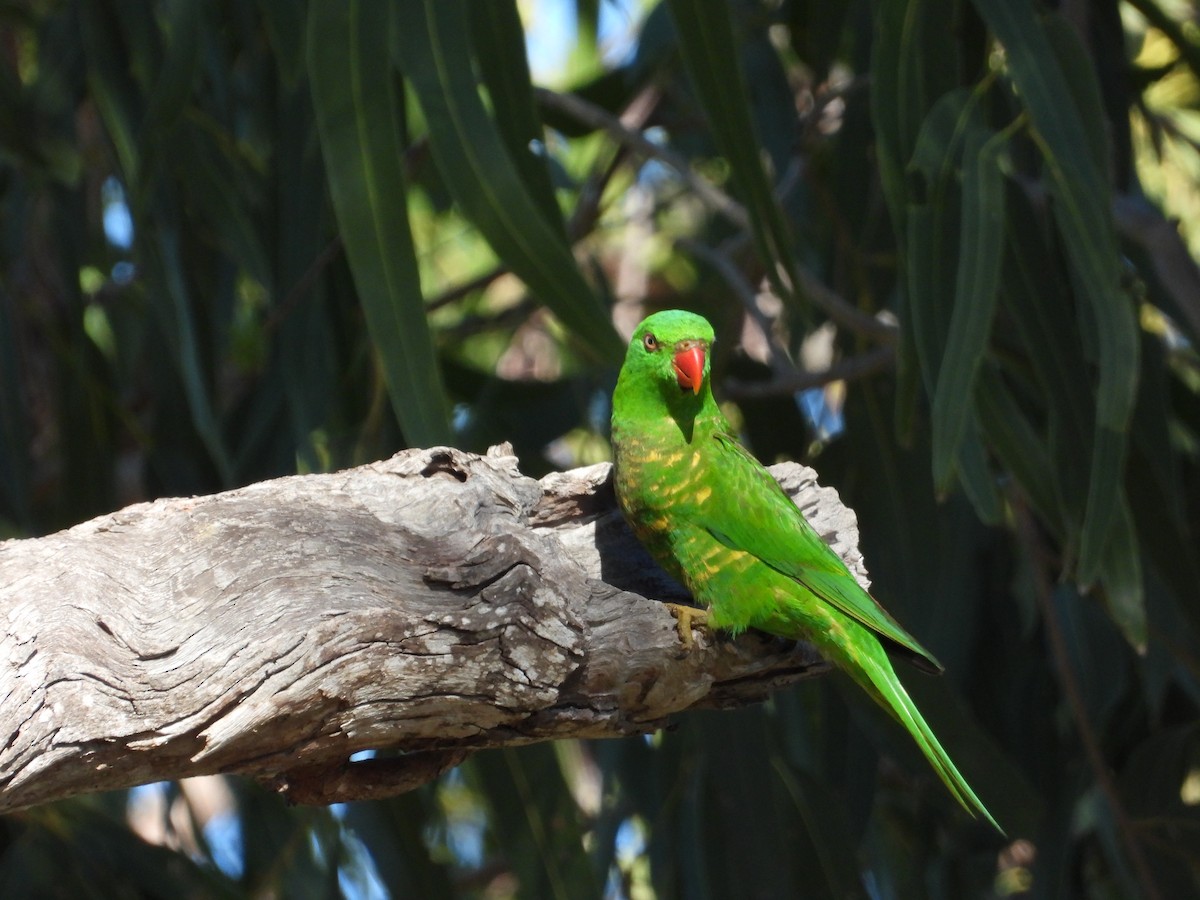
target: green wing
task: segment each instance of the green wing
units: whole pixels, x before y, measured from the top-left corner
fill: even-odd
[[[707,479],[713,488],[712,498],[700,513],[703,527],[725,546],[751,553],[770,567],[796,580],[817,596],[888,640],[917,666],[940,674],[943,666],[859,585],[840,558],[822,539],[762,465],[731,436],[719,433]]]

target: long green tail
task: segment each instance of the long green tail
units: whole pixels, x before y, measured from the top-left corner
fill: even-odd
[[[820,636],[812,635],[819,649],[848,674],[878,703],[887,710],[905,727],[949,791],[972,816],[982,816],[1002,834],[1003,830],[957,769],[899,680],[883,647],[870,631],[847,619],[843,619],[843,637],[836,642],[830,633]],[[843,644],[847,631],[851,640]]]
[[[1002,833],[1002,829],[959,771],[936,737],[894,672],[888,659],[881,649],[882,664],[872,659],[863,668],[863,674],[871,680],[872,694],[909,732],[939,777],[963,807],[973,815],[980,815]]]

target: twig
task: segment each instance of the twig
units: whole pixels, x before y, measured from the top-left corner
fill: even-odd
[[[1190,254],[1176,226],[1143,198],[1122,194],[1113,198],[1113,211],[1117,229],[1121,237],[1139,246],[1148,255],[1159,281],[1175,302],[1179,311],[1185,319],[1193,337],[1200,337],[1200,268]]]
[[[606,131],[613,139],[641,155],[658,160],[669,166],[703,202],[725,217],[743,233],[737,239],[739,243],[748,239],[751,228],[749,215],[744,206],[694,172],[686,158],[647,139],[641,132],[630,128],[603,109],[573,94],[561,94],[538,88],[537,95],[540,102],[576,118],[583,123]],[[840,296],[802,265],[796,264],[799,291],[837,323],[857,333],[894,344],[898,329],[863,312]],[[803,167],[793,166],[777,190],[781,194],[790,191],[799,178]]]
[[[859,335],[873,339],[881,343],[894,344],[899,341],[899,329],[894,325],[862,311],[824,283],[802,264],[796,263],[796,271],[800,292],[827,315],[832,321]],[[725,240],[717,252],[728,257],[749,244],[749,234],[743,233]]]
[[[600,202],[609,183],[623,163],[628,152],[628,146],[617,141],[612,158],[600,173],[590,177],[579,192],[579,199],[568,226],[569,237],[573,241],[590,232],[599,216]],[[663,95],[657,85],[651,84],[643,88],[626,106],[619,120],[623,126],[635,133],[639,133],[656,110]]]
[[[305,271],[295,282],[281,301],[263,323],[263,331],[268,335],[278,328],[300,302],[310,291],[318,279],[335,259],[343,252],[343,243],[338,235],[332,239],[313,260]]]
[[[606,187],[620,166],[625,146],[618,143],[619,151],[601,173],[592,178],[580,192],[580,200],[567,226],[568,239],[573,243],[589,232],[597,219],[600,200]],[[450,287],[426,303],[426,311],[438,310],[470,293],[485,288],[498,278],[510,272],[509,266],[497,265],[488,271],[464,283]],[[624,118],[640,126],[653,112],[660,98],[657,88],[648,87],[641,92],[629,103]]]
[[[605,131],[618,142],[645,157],[658,160],[670,167],[692,190],[704,202],[742,230],[750,230],[750,219],[745,207],[724,192],[693,172],[689,160],[669,148],[653,143],[640,132],[627,127],[616,117],[599,107],[573,94],[561,94],[538,87],[536,91],[537,99],[543,104],[573,117],[585,124]]]
[[[821,371],[816,372],[798,371],[782,377],[762,382],[738,380],[726,381],[722,393],[731,400],[753,399],[793,394],[799,391],[822,386],[837,381],[851,381],[861,379],[894,365],[895,349],[891,346],[880,346],[860,355],[842,360]]]
[[[899,328],[894,325],[862,311],[825,284],[802,265],[797,264],[796,271],[801,292],[809,298],[813,304],[826,313],[831,320],[853,332],[888,345],[895,345],[899,338]]]
[[[709,264],[723,279],[740,301],[746,313],[755,323],[763,334],[769,353],[772,370],[778,375],[794,371],[794,365],[781,350],[772,338],[772,324],[758,304],[758,293],[749,280],[728,255],[701,242],[688,238],[682,238],[675,241],[675,247],[687,252]]]
[[[1052,600],[1052,588],[1047,573],[1051,563],[1037,533],[1037,527],[1026,505],[1018,499],[1016,503],[1018,534],[1033,562],[1034,594],[1045,623],[1048,640],[1062,690],[1073,718],[1090,767],[1115,821],[1119,835],[1140,883],[1142,896],[1154,900],[1160,900],[1161,896],[1137,838],[1133,825],[1121,800],[1087,713],[1081,689],[1069,659],[1069,652]]]
[[[485,288],[500,277],[510,271],[507,266],[498,265],[472,279],[449,288],[427,302],[425,309],[429,312],[440,309],[470,293]]]

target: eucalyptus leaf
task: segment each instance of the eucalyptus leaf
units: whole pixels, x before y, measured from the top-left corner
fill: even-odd
[[[1008,140],[1006,135],[973,128],[966,137],[964,152],[964,176],[962,192],[962,227],[953,311],[943,360],[938,372],[932,412],[934,482],[938,489],[945,492],[953,472],[952,462],[972,413],[972,398],[975,374],[985,355],[998,295],[1005,223],[1004,178],[999,164]]]
[[[1096,578],[1119,514],[1119,487],[1126,454],[1127,427],[1134,403],[1138,366],[1137,324],[1133,306],[1121,290],[1118,249],[1111,214],[1111,191],[1090,145],[1083,117],[1073,99],[1082,93],[1077,86],[1074,95],[1042,24],[1037,20],[1030,0],[974,0],[974,5],[1006,49],[1007,66],[1040,139],[1040,146],[1047,168],[1057,223],[1096,330],[1099,377],[1096,393],[1095,453],[1092,461],[1086,514],[1081,537],[1079,572],[1084,583]]]
[[[710,124],[717,147],[728,162],[749,214],[753,236],[769,280],[781,297],[796,304],[800,311],[806,313],[802,296],[796,289],[793,238],[774,194],[771,180],[764,170],[759,139],[750,112],[750,97],[739,62],[735,25],[729,4],[704,2],[700,0],[667,0],[679,41],[679,48],[693,86]]]
[[[342,237],[371,335],[378,351],[395,414],[411,446],[429,446],[451,442],[447,402],[427,320],[408,220],[402,162],[403,148],[396,124],[398,98],[394,95],[390,48],[391,8],[362,0],[339,4],[315,4],[310,7],[308,64],[316,117],[333,203]]]
[[[417,94],[428,125],[430,146],[456,203],[505,262],[580,340],[575,345],[583,354],[612,363],[620,358],[623,349],[595,292],[587,285],[560,231],[553,229],[530,195],[505,148],[496,123],[486,114],[473,77],[468,31],[462,27],[468,13],[460,0],[424,0],[408,5],[404,27],[395,29],[397,59]]]
[[[547,164],[546,137],[536,109],[524,43],[524,35],[515,0],[499,0],[492,2],[467,4],[475,58],[492,104],[494,120],[507,150],[532,200],[536,203],[549,225],[565,236],[563,221],[554,193]]]

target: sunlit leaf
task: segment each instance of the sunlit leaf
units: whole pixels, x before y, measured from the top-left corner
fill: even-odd
[[[472,44],[482,78],[491,100],[494,120],[508,152],[532,200],[537,204],[549,225],[564,234],[562,218],[554,194],[548,170],[544,131],[536,111],[524,41],[524,34],[516,3],[504,0],[501,2],[469,3],[467,11],[472,33]]]
[[[595,292],[587,285],[561,233],[551,226],[526,189],[502,142],[495,122],[486,114],[473,77],[465,9],[460,0],[424,0],[406,7],[405,27],[396,29],[397,59],[416,91],[429,128],[430,145],[448,187],[457,204],[504,261],[580,340],[575,346],[584,354],[612,362],[620,358],[622,347]]]
[[[390,55],[391,13],[384,5],[357,0],[343,4],[313,4],[309,18],[309,74],[326,170],[340,231],[372,337],[377,348],[396,416],[411,446],[429,446],[451,442],[448,407],[426,317],[407,213],[402,165],[403,148],[397,126],[398,105]]]
[[[781,297],[800,302],[804,297],[796,290],[793,239],[774,194],[771,181],[764,170],[760,142],[750,114],[750,96],[740,64],[735,25],[728,4],[698,2],[694,0],[667,0],[680,41],[679,48],[692,83],[710,124],[717,147],[728,162],[749,214],[753,235],[769,279]]]

